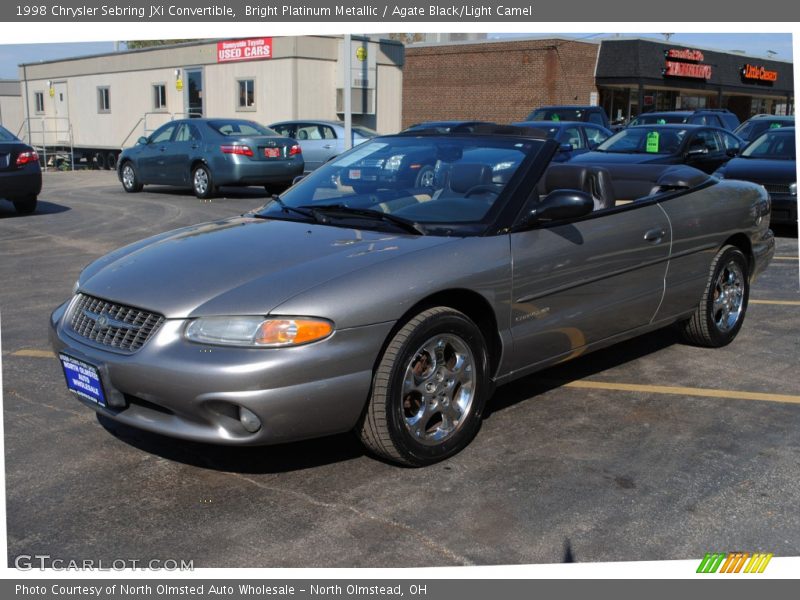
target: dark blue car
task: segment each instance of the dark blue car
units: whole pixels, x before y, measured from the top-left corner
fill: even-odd
[[[135,147],[125,149],[119,157],[118,175],[126,192],[139,192],[145,184],[173,185],[191,188],[198,198],[211,198],[219,186],[263,186],[270,192],[273,187],[286,186],[305,171],[301,146],[293,139],[284,137],[257,122],[235,119],[187,119],[172,121],[162,126],[148,137],[140,137]]]
[[[526,121],[514,123],[513,125],[537,129],[545,132],[548,138],[560,142],[560,147],[552,162],[567,162],[575,156],[594,150],[601,143],[611,136],[613,132],[604,127],[591,123],[572,121],[556,121],[547,120],[543,121]]]

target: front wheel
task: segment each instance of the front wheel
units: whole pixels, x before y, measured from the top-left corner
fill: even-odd
[[[192,185],[193,191],[196,197],[202,199],[210,199],[213,195],[213,180],[209,168],[205,165],[199,165],[192,171]]]
[[[122,165],[121,172],[121,178],[123,187],[126,192],[131,193],[141,192],[143,186],[140,181],[136,170],[131,162],[126,162]]]
[[[682,332],[683,338],[688,342],[696,345],[708,347],[719,347],[727,345],[736,337],[744,321],[749,297],[749,277],[747,260],[741,251],[733,246],[725,246],[717,254],[711,264],[709,277],[705,291],[695,312],[690,319],[683,323]]]
[[[374,374],[371,397],[358,429],[359,438],[369,450],[381,457],[394,462],[411,466],[429,465],[454,455],[468,445],[479,429],[483,411],[490,389],[488,378],[488,356],[483,335],[477,326],[463,313],[447,307],[437,307],[423,311],[405,323],[390,341]]]

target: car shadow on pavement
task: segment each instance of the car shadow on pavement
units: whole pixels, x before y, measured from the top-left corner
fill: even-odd
[[[776,224],[771,226],[772,229],[776,237],[785,238],[798,238],[798,225],[780,225]]]
[[[176,439],[130,427],[98,414],[96,419],[109,433],[130,446],[166,459],[197,467],[220,471],[248,474],[267,474],[294,471],[346,461],[363,456],[365,451],[353,434],[346,433],[312,440],[268,446],[248,447],[238,447],[207,444]]]
[[[205,200],[198,200],[204,202],[212,202],[216,200],[235,199],[248,199],[253,198],[262,199],[266,199],[271,196],[271,192],[267,192],[263,187],[222,187],[212,198]],[[191,189],[163,186],[155,186],[149,185],[144,189],[144,193],[174,196],[178,197],[182,196],[195,198],[194,194]]]
[[[675,344],[682,343],[676,329],[667,327],[612,346],[610,351],[594,352],[522,378],[497,388],[494,395],[487,403],[483,419],[489,419],[493,413],[500,411],[532,397],[560,387],[569,382],[584,379],[659,351]]]
[[[22,218],[48,214],[56,214],[72,210],[67,206],[47,201],[39,200],[35,212],[28,215],[22,215],[17,213],[13,205],[10,201],[6,202],[6,201],[0,201],[0,219],[17,217]]]

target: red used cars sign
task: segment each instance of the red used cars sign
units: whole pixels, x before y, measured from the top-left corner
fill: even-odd
[[[217,43],[217,63],[265,59],[272,57],[272,37],[263,37],[238,40],[221,41]]]

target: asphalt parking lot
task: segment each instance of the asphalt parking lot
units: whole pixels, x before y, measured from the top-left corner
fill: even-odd
[[[797,239],[791,230],[779,230],[776,259],[754,287],[744,328],[733,344],[717,351],[680,345],[671,331],[660,331],[598,352],[497,389],[479,436],[462,454],[426,469],[401,469],[368,457],[351,435],[267,448],[225,448],[167,439],[99,419],[70,395],[47,342],[48,314],[67,297],[82,266],[118,246],[168,229],[245,212],[264,203],[266,193],[258,189],[230,190],[226,197],[203,203],[187,192],[152,187],[137,195],[125,194],[112,172],[46,173],[38,212],[17,218],[10,203],[0,201],[0,295],[8,548],[9,564],[19,555],[45,554],[61,559],[185,559],[200,567],[410,567],[701,558],[708,551],[771,552],[778,556],[800,556],[800,336]]]

